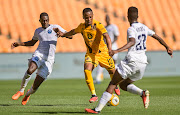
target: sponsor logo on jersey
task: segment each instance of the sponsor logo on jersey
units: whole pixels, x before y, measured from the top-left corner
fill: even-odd
[[[38,57],[34,57],[34,60],[38,61],[40,59]]]
[[[51,34],[52,32],[52,30],[50,28],[48,31],[48,34]]]

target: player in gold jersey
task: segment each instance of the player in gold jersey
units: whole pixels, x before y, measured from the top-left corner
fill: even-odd
[[[81,33],[84,39],[85,43],[87,47],[87,52],[85,56],[84,69],[85,76],[86,82],[91,92],[92,96],[89,102],[92,103],[99,100],[96,94],[92,76],[92,74],[91,74],[94,68],[97,67],[98,64],[103,67],[109,72],[111,78],[111,80],[115,71],[115,67],[113,59],[108,55],[112,53],[111,44],[111,40],[104,26],[99,22],[95,20],[93,20],[93,11],[89,8],[85,8],[83,11],[83,18],[85,21],[85,23],[81,23],[77,28],[73,29],[69,32],[65,33],[65,34],[60,31],[56,28],[54,28],[58,36],[65,37],[77,34],[77,33]],[[115,90],[116,94],[120,94],[120,93],[118,86]],[[105,43],[103,38],[105,38],[107,45]]]

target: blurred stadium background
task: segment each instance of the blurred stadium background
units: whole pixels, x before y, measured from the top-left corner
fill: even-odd
[[[27,64],[27,59],[31,57],[31,53],[33,53],[37,47],[38,43],[32,47],[19,47],[12,50],[10,46],[12,42],[21,41],[23,42],[31,39],[34,33],[35,29],[41,26],[39,22],[39,14],[42,12],[48,12],[50,19],[50,24],[59,24],[68,31],[78,26],[80,22],[84,22],[82,16],[82,11],[85,7],[89,7],[93,9],[94,13],[94,19],[95,19],[101,22],[105,25],[105,15],[109,14],[111,19],[111,23],[115,24],[119,27],[120,35],[118,41],[118,45],[119,47],[126,43],[126,33],[129,26],[127,19],[127,11],[128,7],[132,6],[136,6],[139,10],[139,22],[143,23],[153,30],[166,41],[166,42],[175,52],[174,58],[170,60],[167,54],[166,56],[165,48],[160,45],[155,39],[148,38],[147,43],[148,56],[150,56],[149,61],[151,65],[147,69],[146,76],[156,75],[161,76],[166,75],[173,75],[180,76],[179,62],[180,38],[179,34],[180,30],[180,17],[179,13],[180,9],[180,0],[0,0],[0,54],[0,62],[1,79],[12,78],[21,78],[26,70]],[[60,38],[58,41],[56,52],[57,52],[56,61],[52,76],[74,76],[76,77],[81,76],[83,79],[83,67],[84,55],[86,48],[84,41],[80,34],[75,36],[72,40]],[[125,52],[120,53],[120,58],[123,59],[125,54]],[[64,73],[71,69],[71,72],[67,74]],[[151,74],[147,74],[148,72]],[[157,69],[162,68],[164,69]]]

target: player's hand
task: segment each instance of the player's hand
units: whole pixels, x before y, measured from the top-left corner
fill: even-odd
[[[112,50],[112,56],[117,53],[119,52],[116,50]]]
[[[114,54],[112,50],[109,50],[109,55],[112,57]]]
[[[59,37],[63,36],[63,32],[60,31],[59,28],[53,28],[53,30],[57,33],[57,37]]]
[[[15,42],[11,44],[11,49],[12,49],[19,46],[19,43],[17,42]]]
[[[173,50],[171,48],[167,48],[167,52],[171,57],[172,59],[173,55]]]

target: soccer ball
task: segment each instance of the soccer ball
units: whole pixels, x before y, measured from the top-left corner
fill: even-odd
[[[110,106],[117,106],[119,103],[119,98],[116,94],[112,94],[112,96],[110,100],[111,101],[108,101],[107,105]]]

